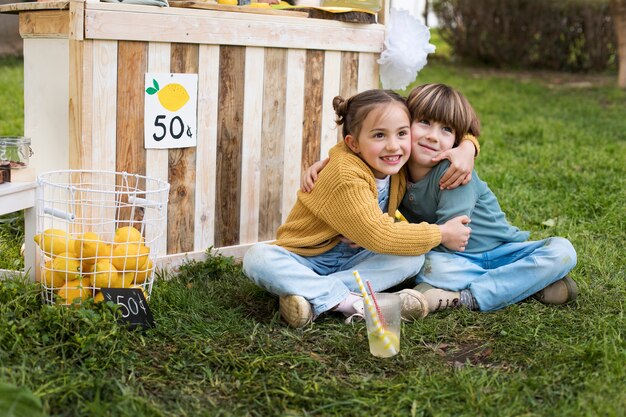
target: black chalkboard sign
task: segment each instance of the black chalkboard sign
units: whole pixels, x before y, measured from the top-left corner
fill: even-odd
[[[120,306],[121,314],[120,321],[128,323],[131,328],[135,328],[139,326],[146,328],[154,327],[154,320],[142,290],[138,288],[102,288],[101,290],[105,301],[110,301]]]

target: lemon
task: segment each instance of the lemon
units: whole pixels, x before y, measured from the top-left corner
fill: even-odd
[[[44,252],[47,256],[54,256],[68,251],[68,248],[73,248],[73,240],[67,232],[61,229],[49,228],[43,232],[34,236],[34,240],[37,244]]]
[[[53,270],[53,260],[49,260],[45,262],[42,273],[41,278],[42,281],[46,287],[54,288],[58,288],[62,286],[66,282],[64,276],[54,274]]]
[[[84,300],[85,300],[89,297],[90,293],[89,289],[85,287],[81,279],[80,279],[70,281],[59,289],[58,294],[57,292],[58,297],[56,303],[60,305],[69,305],[78,303],[79,304]]]
[[[384,330],[384,334],[389,340],[391,344],[395,349],[397,351],[399,350],[399,346],[400,346],[398,335],[396,333],[389,330]]]
[[[144,283],[151,273],[154,268],[152,261],[148,258],[145,263],[140,266],[135,272],[134,270],[135,278],[135,282],[138,284]]]
[[[134,272],[126,272],[121,275],[121,276],[117,283],[117,287],[122,288],[131,288],[134,284],[135,275]]]
[[[94,299],[94,303],[99,303],[103,301],[104,301],[104,296],[102,292],[98,292],[95,296]]]
[[[72,281],[81,278],[81,262],[75,255],[73,252],[65,252],[60,254],[52,260],[51,269],[54,282],[58,282],[60,281],[64,283],[68,281]]]
[[[129,226],[119,228],[115,231],[114,240],[115,244],[126,243],[137,243],[144,244],[144,239],[142,236],[140,231],[134,227]]]
[[[236,0],[217,0],[218,4],[235,5],[235,6],[238,5],[238,1]]]
[[[156,93],[159,101],[164,108],[172,112],[176,112],[184,106],[188,102],[190,97],[184,86],[177,83],[173,83],[167,84],[164,88],[160,89],[158,82],[153,78],[153,87],[146,88],[146,91],[150,96]]]
[[[251,3],[245,6],[245,7],[258,8],[271,8],[271,7],[268,3],[262,2],[258,2],[260,3]]]
[[[74,248],[75,253],[79,255],[85,264],[95,264],[99,258],[110,258],[112,255],[112,247],[101,240],[97,234],[92,232],[86,232],[75,240]]]
[[[120,244],[115,246],[113,253],[112,264],[119,270],[129,271],[132,270],[137,270],[138,265],[143,265],[148,260],[149,248],[141,244],[135,243],[128,243],[126,244]]]
[[[120,276],[117,269],[109,260],[99,260],[94,266],[92,274],[90,277],[90,281],[92,286],[98,288],[118,287],[120,280]]]
[[[132,285],[131,288],[136,288],[141,289],[145,299],[148,300],[149,296],[146,290],[143,286],[139,285]]]

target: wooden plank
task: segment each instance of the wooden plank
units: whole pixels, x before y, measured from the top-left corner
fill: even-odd
[[[145,175],[145,169],[146,155],[144,147],[144,96],[145,74],[147,66],[147,43],[137,42],[119,41],[118,47],[117,95],[116,156],[116,171],[134,174]],[[143,219],[143,212],[134,206],[121,208],[118,212],[118,227],[133,225],[142,231],[141,223]],[[128,205],[127,194],[119,200],[122,205]],[[145,183],[138,184],[138,188],[145,189]],[[118,186],[122,185],[118,181]]]
[[[324,80],[322,101],[321,124],[320,153],[318,159],[325,158],[328,156],[328,152],[337,142],[337,127],[335,121],[335,112],[332,103],[335,96],[339,95],[340,91],[341,75],[341,52],[335,51],[329,51],[325,53],[324,64]]]
[[[136,8],[120,7],[116,10],[95,10],[96,5],[86,4],[85,23],[85,37],[89,39],[120,39],[146,41],[179,42],[205,44],[257,46],[272,47],[378,52],[382,52],[384,39],[384,25],[364,25],[327,20],[212,11],[168,8],[167,13],[157,8],[149,8],[150,12],[143,8],[138,13]]]
[[[84,2],[79,0],[73,0],[70,2],[69,21],[69,38],[76,40],[84,40]]]
[[[214,244],[215,230],[217,135],[218,116],[219,60],[219,47],[212,45],[199,45],[198,94],[198,123],[196,173],[195,216],[194,250],[203,251]]]
[[[17,13],[29,11],[54,10],[61,10],[69,8],[69,1],[65,0],[61,1],[32,2],[13,3],[0,5],[0,13]]]
[[[305,87],[303,98],[304,102],[304,120],[302,140],[302,163],[301,170],[304,171],[315,162],[319,160],[320,154],[320,146],[321,128],[320,123],[322,119],[322,104],[324,80],[324,51],[311,50],[307,50],[306,56]]]
[[[153,42],[148,44],[147,72],[152,73],[170,73],[170,44]],[[168,149],[146,149],[146,176],[164,181],[168,180]],[[156,241],[151,248],[156,257],[167,254],[167,226],[166,222],[161,222],[157,224],[151,223],[151,227],[147,228],[145,238],[147,242]],[[167,220],[167,212],[163,215]],[[164,209],[167,211],[167,204]],[[147,219],[148,223],[151,220]]]
[[[379,88],[379,68],[377,62],[379,55],[371,53],[359,53],[358,85],[358,91],[361,92],[366,90]]]
[[[242,130],[244,89],[245,47],[225,46],[220,48],[220,74],[219,97],[218,101],[221,105],[218,111],[218,134],[217,153],[219,157],[217,161],[216,218],[216,228],[215,245],[218,247],[236,245],[239,240],[239,216],[241,177]]]
[[[260,175],[261,136],[263,119],[263,94],[264,88],[262,80],[264,79],[264,48],[248,47],[245,52],[244,99],[242,141],[242,152],[241,177],[245,179],[241,184],[240,218],[239,233],[239,243],[252,243],[258,241],[259,209]]]
[[[222,4],[218,4],[196,1],[169,1],[170,7],[175,7],[197,9],[211,10],[227,12],[233,12],[248,13],[279,16],[298,17],[308,17],[310,13],[292,10],[279,10],[268,7],[259,8],[244,6],[238,6]]]
[[[206,251],[193,251],[195,252],[178,253],[160,257],[156,261],[156,265],[157,269],[161,269],[173,273],[178,273],[180,266],[189,262],[190,261],[203,261],[207,259],[207,255]],[[255,244],[254,242],[250,244],[245,244],[216,248],[211,251],[211,255],[216,256],[233,257],[236,261],[241,261],[249,248]],[[270,241],[262,242],[263,243],[270,243]]]
[[[178,149],[170,149],[168,154],[169,164],[169,178],[170,188],[168,212],[168,253],[187,252],[193,250],[194,244],[195,183],[196,151],[194,147]],[[198,45],[172,44],[171,53],[171,73],[198,73]]]
[[[282,221],[281,210],[283,182],[283,173],[285,137],[286,103],[285,99],[287,84],[287,50],[279,48],[266,48],[265,53],[265,75],[264,79],[262,143],[261,154],[261,177],[259,211],[259,240],[266,240],[275,238],[276,231]],[[297,136],[291,138],[291,131],[289,140],[297,140]]]
[[[70,30],[70,16],[68,11],[60,10],[45,10],[34,12],[22,12],[19,16],[19,30],[22,38],[68,38]]]
[[[93,115],[98,117],[93,117],[92,136],[92,160],[85,168],[107,171],[115,171],[116,167],[115,161],[116,157],[117,104],[116,100],[117,84],[117,41],[94,41],[93,46],[93,52],[92,81],[93,85],[92,102]]]
[[[286,110],[285,129],[285,141],[283,176],[281,222],[285,221],[296,200],[296,192],[300,186],[302,146],[302,140],[298,140],[303,134],[305,75],[306,51],[301,49],[294,49],[287,52],[287,81],[285,105]]]
[[[357,93],[358,89],[358,76],[359,54],[356,52],[342,52],[342,61],[341,66],[342,70],[341,74],[340,97],[347,98]],[[338,125],[337,130],[337,141],[343,140],[342,127]]]
[[[91,133],[83,130],[91,125],[89,120],[83,116],[90,116],[92,104],[91,100],[92,84],[92,41],[82,42],[71,40],[69,42],[70,52],[69,56],[70,60],[69,66],[72,76],[68,77],[69,83],[69,169],[80,169],[86,166],[91,167],[91,157],[92,153],[91,140]],[[90,96],[85,100],[86,93]],[[84,60],[86,55],[89,60]]]
[[[30,160],[30,165],[36,168],[38,173],[49,171],[65,169],[69,168],[69,105],[70,99],[69,94],[70,48],[68,39],[37,39],[24,39],[24,135],[31,138],[35,153]]]

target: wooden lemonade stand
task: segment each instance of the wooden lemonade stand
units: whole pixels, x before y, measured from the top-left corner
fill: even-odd
[[[30,161],[38,172],[59,169],[87,169],[135,173],[169,181],[171,185],[167,210],[167,224],[162,224],[167,237],[158,249],[160,264],[173,266],[187,258],[201,259],[209,246],[226,255],[240,257],[251,243],[272,239],[295,201],[302,170],[325,155],[338,139],[331,102],[334,95],[348,95],[378,86],[378,57],[383,48],[385,29],[383,24],[364,24],[309,18],[303,12],[261,13],[176,7],[157,7],[86,1],[21,3],[6,6],[0,11],[19,13],[19,29],[24,41],[25,136],[30,137],[35,154]],[[179,149],[144,149],[144,74],[150,72],[198,74],[197,111],[197,146]]]

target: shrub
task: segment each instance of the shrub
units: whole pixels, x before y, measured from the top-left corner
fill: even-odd
[[[432,5],[439,20],[441,37],[452,46],[454,55],[460,58],[474,60],[498,67],[536,68],[577,72],[584,71],[599,71],[615,68],[616,43],[608,0],[570,0],[556,1],[534,0],[438,0]]]

